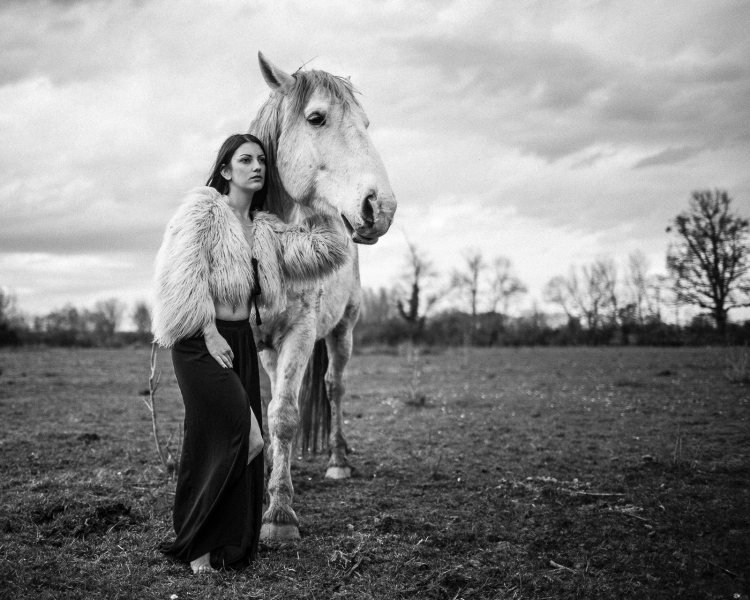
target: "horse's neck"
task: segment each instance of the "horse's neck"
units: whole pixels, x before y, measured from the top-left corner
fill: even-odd
[[[328,207],[327,203],[323,203],[317,202],[313,199],[309,199],[309,202],[302,203],[295,200],[286,190],[282,182],[276,176],[272,180],[274,183],[269,190],[266,209],[277,215],[285,222],[291,224],[299,224],[307,218],[316,215],[324,215],[335,219],[336,213],[331,210],[319,210],[323,207]],[[343,230],[343,222],[341,226]]]
[[[297,203],[286,191],[282,185],[278,185],[274,190],[269,192],[267,209],[278,216],[285,222],[291,224],[296,224],[301,222],[308,216],[312,215],[313,211]]]

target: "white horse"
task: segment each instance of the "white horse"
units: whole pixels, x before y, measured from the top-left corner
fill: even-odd
[[[268,195],[265,208],[289,223],[301,222],[305,217],[320,213],[334,219],[349,238],[349,258],[341,269],[312,288],[289,290],[286,310],[273,314],[261,311],[262,326],[253,328],[262,363],[271,380],[272,397],[265,407],[269,425],[265,463],[272,470],[268,481],[269,505],[263,517],[262,538],[299,539],[299,521],[292,507],[293,495],[290,466],[294,442],[300,420],[299,396],[308,362],[322,368],[310,368],[307,387],[320,387],[325,358],[312,356],[314,347],[328,355],[324,384],[330,407],[312,409],[313,414],[330,418],[328,444],[331,453],[325,477],[336,479],[349,478],[352,472],[347,462],[341,403],[344,392],[344,370],[352,352],[352,332],[359,314],[361,296],[357,244],[373,244],[389,230],[397,204],[383,164],[367,133],[368,119],[356,98],[350,81],[321,71],[298,71],[291,75],[277,68],[259,52],[260,69],[272,93],[249,128],[264,143],[267,155]],[[302,438],[303,451],[316,444],[315,421],[309,412]],[[300,399],[304,418],[308,406]],[[315,343],[325,339],[325,347]]]

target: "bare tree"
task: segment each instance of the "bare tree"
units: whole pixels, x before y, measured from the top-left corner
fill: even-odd
[[[408,250],[407,255],[407,270],[404,278],[411,289],[406,304],[402,299],[398,299],[396,303],[399,315],[409,324],[412,342],[416,342],[422,334],[428,313],[439,299],[445,295],[445,291],[437,290],[427,293],[425,289],[428,285],[437,275],[431,261],[424,252],[413,243],[407,239]]]
[[[602,321],[608,321],[611,326],[617,326],[620,310],[620,301],[619,278],[616,264],[610,258],[600,258],[593,263],[591,267],[592,279],[592,290],[600,294],[601,301],[600,306]]]
[[[495,258],[491,266],[492,270],[490,284],[490,301],[493,312],[497,312],[498,306],[500,306],[502,314],[507,315],[510,303],[517,297],[527,293],[527,288],[513,272],[511,262],[508,258],[500,256]]]
[[[465,294],[469,301],[470,311],[473,319],[476,317],[478,304],[480,276],[487,267],[480,250],[470,249],[464,253],[465,265],[465,270],[461,271],[454,271],[452,278],[452,286]]]
[[[651,321],[662,322],[662,308],[665,303],[665,288],[667,281],[666,276],[650,274],[650,263],[643,251],[637,250],[628,255],[628,269],[625,277],[626,301],[633,304],[634,320],[639,326],[643,326],[646,322]]]
[[[628,299],[634,306],[635,318],[637,325],[643,325],[645,316],[648,309],[648,290],[650,282],[649,272],[649,263],[645,254],[641,250],[637,250],[628,255],[628,270],[625,279],[625,283],[628,295]]]
[[[608,320],[616,325],[619,306],[617,268],[611,259],[599,259],[593,263],[579,268],[571,267],[568,277],[560,276],[555,277],[545,286],[544,295],[546,300],[561,307],[569,318],[583,321],[589,330],[597,330]]]
[[[16,310],[16,298],[13,293],[0,287],[0,323],[9,323],[11,319],[14,315]]]
[[[92,327],[86,311],[80,311],[70,303],[61,308],[50,312],[46,315],[34,318],[34,330],[38,333],[42,334],[46,342],[63,346],[82,345],[91,345],[91,331]]]
[[[563,276],[559,275],[554,277],[548,282],[543,291],[543,297],[547,302],[558,305],[563,311],[569,320],[579,319],[582,315],[578,312],[571,288],[571,282]],[[571,269],[572,276],[575,276],[575,272]]]
[[[98,301],[94,306],[94,310],[90,315],[94,328],[94,332],[99,342],[103,344],[108,344],[112,342],[114,338],[115,332],[121,321],[124,314],[125,306],[121,301],[115,298]]]
[[[15,294],[0,287],[0,346],[5,345],[15,345],[18,341],[18,333],[15,329],[21,325],[22,318],[17,314],[16,303],[16,298]]]
[[[364,287],[362,291],[361,311],[360,320],[375,323],[382,323],[394,316],[394,306],[393,293],[385,288],[382,287],[377,290]]]
[[[474,333],[478,327],[478,320],[477,322],[480,276],[487,267],[480,250],[474,249],[468,249],[464,254],[464,270],[460,271],[454,271],[451,282],[451,287],[457,290],[468,298],[469,302],[471,317],[471,330],[467,336],[467,343],[473,344],[474,338]]]
[[[647,290],[648,306],[649,316],[658,322],[662,322],[662,308],[665,302],[664,293],[668,283],[668,277],[661,275],[655,275],[650,281]]]
[[[725,333],[728,310],[750,305],[750,222],[731,211],[731,199],[725,190],[694,191],[687,211],[681,213],[673,220],[674,230],[678,237],[668,250],[667,265],[678,301],[709,310],[720,333]]]
[[[152,319],[150,310],[146,302],[141,301],[136,303],[131,317],[136,328],[136,331],[140,337],[145,339],[150,336]]]

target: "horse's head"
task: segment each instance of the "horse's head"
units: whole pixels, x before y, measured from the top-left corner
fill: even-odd
[[[353,88],[348,80],[320,71],[298,71],[293,76],[279,69],[259,53],[260,67],[265,80],[273,91],[251,126],[251,132],[258,136],[266,146],[269,175],[269,209],[287,218],[291,210],[289,199],[304,209],[340,215],[354,242],[373,245],[390,227],[396,207],[396,201],[382,161],[367,132],[369,121],[353,92]]]

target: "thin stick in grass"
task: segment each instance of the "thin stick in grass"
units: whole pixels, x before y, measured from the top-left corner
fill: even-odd
[[[170,437],[163,449],[159,435],[158,421],[155,398],[160,383],[161,375],[161,371],[156,372],[156,364],[157,348],[156,343],[152,343],[151,347],[150,361],[149,394],[148,400],[143,398],[144,403],[150,411],[152,419],[152,432],[158,456],[167,474],[171,476],[177,473],[179,466],[177,461],[172,454],[169,448]]]

